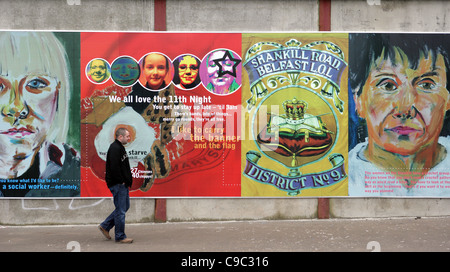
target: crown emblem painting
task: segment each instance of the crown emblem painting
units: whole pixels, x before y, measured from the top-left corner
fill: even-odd
[[[284,113],[268,112],[266,126],[260,122],[255,123],[256,140],[261,150],[264,154],[290,168],[296,168],[320,159],[332,146],[336,137],[337,123],[328,104],[318,96],[308,90],[299,88],[285,88],[267,98],[257,110],[264,110],[274,103],[282,96],[284,97],[287,93],[293,93],[300,94],[309,101],[312,106],[307,113],[308,103],[295,97],[290,100],[286,100],[281,103]],[[263,128],[259,130],[258,126]]]
[[[307,103],[303,101],[296,100],[295,96],[292,100],[288,100],[284,101],[282,105],[284,110],[286,113],[287,118],[294,120],[300,120],[304,118],[305,111],[307,107]]]

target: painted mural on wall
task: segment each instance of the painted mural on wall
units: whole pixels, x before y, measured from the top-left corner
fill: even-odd
[[[355,108],[351,113],[350,122],[352,129],[353,140],[350,144],[349,160],[350,170],[349,196],[450,196],[449,171],[449,128],[447,112],[450,108],[450,96],[447,80],[449,76],[449,35],[441,34],[350,34],[350,84]]]
[[[11,197],[67,197],[80,195],[80,155],[78,150],[79,144],[79,130],[75,129],[79,123],[79,99],[73,94],[78,92],[73,83],[79,81],[77,76],[79,49],[75,46],[79,44],[79,33],[19,32],[0,32],[0,104],[1,110],[0,133],[0,196]]]
[[[81,103],[82,197],[109,196],[104,180],[106,153],[117,127],[127,127],[132,133],[132,140],[126,147],[133,173],[132,196],[219,196],[240,196],[240,175],[239,171],[240,143],[236,135],[238,126],[241,94],[241,58],[238,53],[241,49],[240,34],[148,33],[81,33],[81,63],[85,65],[86,77],[81,80]]]
[[[243,121],[248,138],[243,141],[241,164],[243,168],[242,189],[242,196],[298,196],[347,195],[347,111],[347,34],[327,35],[313,34],[280,35],[254,34],[243,34],[243,43],[245,50],[245,67],[249,80],[243,87],[243,104],[247,107]]]
[[[0,197],[109,197],[110,193],[104,180],[106,153],[117,129],[124,126],[131,132],[131,141],[125,147],[132,167],[133,181],[130,195],[134,197],[314,197],[326,196],[375,197],[450,197],[450,179],[448,147],[450,96],[447,85],[449,38],[446,34],[356,33],[193,33],[129,32],[7,32],[0,32],[0,101],[1,111],[0,136]]]

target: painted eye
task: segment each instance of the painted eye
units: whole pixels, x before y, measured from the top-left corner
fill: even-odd
[[[393,91],[397,90],[398,86],[395,81],[394,81],[391,79],[385,79],[379,82],[376,86],[384,90],[385,91],[389,92],[393,92]]]
[[[46,82],[40,79],[37,78],[32,80],[27,84],[27,88],[28,87],[35,89],[38,89],[47,87],[49,85]]]
[[[431,91],[435,90],[436,86],[435,82],[434,81],[430,79],[426,79],[419,82],[418,85],[422,90],[430,92]]]

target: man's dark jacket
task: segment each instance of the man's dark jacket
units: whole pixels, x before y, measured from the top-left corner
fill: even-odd
[[[115,185],[125,183],[126,187],[131,187],[132,183],[132,175],[131,171],[128,157],[125,149],[121,142],[116,139],[110,146],[107,153],[106,166],[106,172],[105,179],[108,187],[111,187]]]

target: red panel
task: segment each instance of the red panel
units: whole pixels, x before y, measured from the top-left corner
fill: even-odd
[[[319,31],[330,31],[331,29],[331,0],[319,0]]]
[[[331,29],[331,0],[319,0],[319,31],[330,31]],[[328,219],[329,217],[329,199],[325,198],[319,198],[318,201],[318,218],[321,219]]]
[[[157,31],[165,31],[167,30],[166,23],[166,0],[154,0],[154,30]]]

